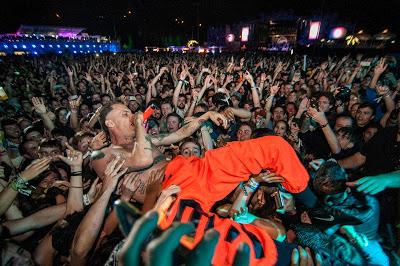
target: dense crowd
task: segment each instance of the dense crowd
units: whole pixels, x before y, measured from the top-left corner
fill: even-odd
[[[213,55],[169,54],[124,54],[71,57],[67,56],[5,57],[0,62],[0,97],[1,129],[0,164],[1,265],[106,265],[150,263],[146,255],[135,257],[126,256],[136,240],[129,233],[137,217],[119,225],[124,215],[113,203],[118,199],[131,204],[138,215],[156,211],[159,216],[159,230],[163,228],[162,213],[169,215],[173,200],[183,202],[192,194],[198,205],[187,205],[220,221],[230,221],[231,229],[241,223],[241,228],[220,236],[225,242],[236,243],[234,239],[250,229],[260,230],[274,243],[268,249],[250,237],[250,264],[257,264],[257,259],[270,256],[262,265],[298,265],[299,261],[324,265],[387,265],[397,262],[399,210],[398,188],[400,184],[400,77],[395,56],[369,57],[361,55],[328,58],[279,55],[244,53]],[[191,241],[198,243],[205,233],[198,230],[206,222],[184,210],[175,221],[192,221],[198,228]],[[173,264],[185,264],[187,252],[178,250]],[[225,251],[218,245],[213,264]],[[208,188],[209,194],[196,195],[196,189]],[[168,182],[169,176],[178,176],[181,183]],[[148,119],[142,113],[150,109],[154,111]],[[229,254],[223,264],[232,264]],[[157,233],[147,243],[159,237]],[[144,243],[140,250],[147,250]]]

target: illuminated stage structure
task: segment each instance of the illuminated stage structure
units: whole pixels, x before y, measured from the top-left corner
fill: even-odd
[[[0,35],[0,55],[28,55],[53,54],[61,54],[65,53],[76,54],[84,54],[112,52],[113,53],[120,51],[120,46],[118,42],[112,41],[105,37],[96,35],[95,36],[84,33],[85,28],[64,27],[50,26],[37,26],[21,25],[17,32],[12,34],[4,34]]]
[[[380,49],[393,46],[396,42],[396,35],[392,33],[387,29],[374,35],[361,29],[357,29],[354,24],[342,20],[336,15],[325,14],[323,18],[319,15],[315,14],[308,17],[301,17],[289,11],[287,12],[280,12],[262,16],[258,19],[249,21],[242,21],[232,24],[209,27],[207,33],[207,45],[225,46],[227,50],[233,51],[246,50],[259,50],[271,52],[293,52],[294,49],[307,50],[308,47],[320,47],[326,49],[346,49],[350,48],[369,49]]]

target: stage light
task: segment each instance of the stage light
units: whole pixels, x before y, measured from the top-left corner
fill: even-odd
[[[82,45],[79,45],[79,48],[82,48]]]
[[[68,48],[70,46],[66,44],[65,47]]]
[[[62,54],[62,51],[58,51],[59,54]]]
[[[100,53],[103,53],[103,50],[100,50]]]
[[[17,45],[13,45],[14,48],[17,49]]]
[[[87,47],[89,47],[88,43],[86,46]]]
[[[36,48],[36,44],[35,46],[33,43],[32,48]]]
[[[26,49],[26,45],[22,45],[22,48],[25,49]]]
[[[38,54],[35,50],[33,53],[33,54],[37,55]]]
[[[8,46],[9,45],[4,45],[4,49],[5,47],[7,50]]]
[[[228,34],[227,37],[227,41],[229,42],[233,42],[235,38],[234,34]]]
[[[333,39],[339,39],[344,38],[347,32],[347,29],[343,27],[335,27],[337,28],[333,28],[330,33],[330,38]]]
[[[249,27],[243,27],[242,30],[241,36],[241,40],[242,42],[246,42],[248,41],[249,33]]]
[[[315,21],[317,22],[311,22],[310,25],[309,37],[308,38],[309,40],[313,40],[318,39],[320,30],[321,22],[319,21]]]
[[[57,48],[60,48],[60,45],[57,45]]]
[[[41,48],[45,48],[44,47],[43,43],[41,46],[40,44]]]
[[[73,48],[75,48],[75,45],[72,45]]]
[[[53,45],[50,44],[49,47],[52,48],[53,48]]]
[[[96,45],[92,45],[94,49],[96,46]]]
[[[76,54],[78,52],[74,50],[73,53]]]

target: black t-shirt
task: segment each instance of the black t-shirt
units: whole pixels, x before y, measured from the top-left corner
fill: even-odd
[[[322,159],[320,158],[326,159],[330,157],[331,151],[328,143],[326,139],[324,134],[320,128],[316,129],[316,130],[303,133],[299,133],[299,138],[301,139],[305,149],[306,154],[313,154],[315,159]]]
[[[364,175],[374,175],[391,172],[400,169],[400,143],[397,139],[397,135],[399,130],[399,126],[385,128],[381,130],[368,142],[364,145],[360,151],[362,155],[366,156],[366,161],[364,167]]]

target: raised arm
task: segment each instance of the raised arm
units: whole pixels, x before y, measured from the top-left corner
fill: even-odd
[[[77,230],[72,244],[71,261],[71,265],[85,265],[86,263],[87,257],[90,251],[94,246],[95,242],[98,237],[103,224],[104,218],[106,214],[106,209],[111,196],[116,188],[119,179],[127,170],[127,168],[121,169],[125,161],[115,157],[107,166],[102,183],[102,189],[99,197],[89,210],[81,222]]]
[[[196,118],[186,125],[179,129],[179,130],[164,137],[151,138],[151,142],[156,146],[160,146],[169,145],[180,141],[187,137],[191,136],[195,132],[202,126],[204,122],[210,119],[217,125],[220,125],[226,128],[228,124],[225,116],[216,112],[210,111],[197,118]]]
[[[385,70],[386,70],[387,66],[385,63],[385,59],[383,58],[381,58],[381,59],[374,69],[374,75],[372,79],[370,84],[370,88],[376,88],[377,83],[380,77]]]
[[[81,97],[80,95],[77,99],[69,101],[69,106],[71,111],[70,124],[73,130],[76,132],[80,130],[80,128],[78,116],[78,112],[81,101]]]
[[[340,153],[341,149],[339,142],[334,132],[330,126],[324,112],[320,112],[316,109],[311,107],[309,107],[307,112],[320,126],[322,130],[330,148],[332,153],[336,154]]]
[[[47,109],[43,99],[42,98],[34,97],[32,99],[32,103],[36,112],[39,114],[43,121],[45,127],[51,132],[54,128],[55,127],[53,122],[50,118],[47,113]]]

